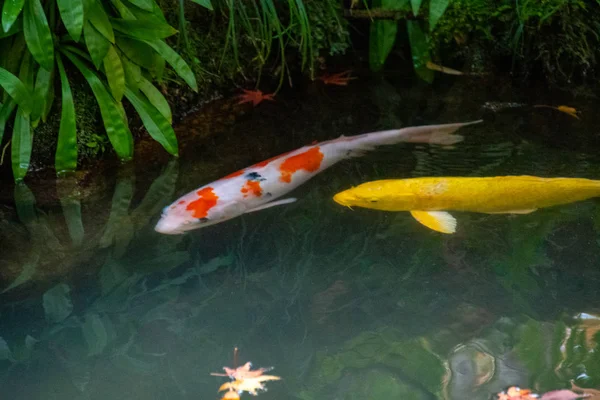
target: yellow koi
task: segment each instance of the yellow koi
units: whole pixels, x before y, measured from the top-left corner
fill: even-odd
[[[338,204],[349,207],[360,207],[388,211],[409,211],[416,220],[433,230],[444,233],[454,233],[456,229],[456,220],[447,210],[465,211],[494,214],[526,214],[542,208],[585,200],[600,195],[600,181],[576,178],[544,178],[531,176],[475,177],[439,177],[381,180],[368,182],[336,194],[333,198]]]

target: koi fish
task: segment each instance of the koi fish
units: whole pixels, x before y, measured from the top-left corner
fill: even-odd
[[[462,127],[482,122],[478,120],[473,122],[422,126],[376,132],[331,140],[304,147],[261,162],[233,173],[221,179],[201,187],[183,196],[170,205],[164,208],[162,215],[155,228],[157,232],[165,234],[177,234],[223,222],[247,213],[294,202],[295,198],[278,199],[304,183],[317,174],[344,159],[360,156],[380,145],[390,145],[402,142],[413,143],[425,143],[441,145],[449,145],[462,141],[464,137],[452,133]]]
[[[530,176],[505,176],[476,178],[462,177],[451,177],[419,178],[392,180],[381,180],[368,182],[336,194],[332,199],[339,204],[348,207],[356,206],[365,208],[389,211],[409,211],[416,220],[429,228],[442,233],[455,233],[457,221],[447,210],[466,211],[493,214],[527,214],[542,208],[565,204],[600,196],[600,181],[575,178],[545,178]]]

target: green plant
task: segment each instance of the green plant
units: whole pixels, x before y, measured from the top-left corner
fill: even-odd
[[[77,166],[77,133],[73,95],[69,81],[75,68],[81,73],[94,93],[109,140],[120,159],[129,161],[133,156],[133,137],[128,127],[126,114],[122,99],[126,98],[140,116],[149,134],[172,155],[178,155],[177,139],[171,125],[171,112],[168,103],[151,81],[162,81],[166,62],[192,89],[197,90],[196,79],[186,61],[163,40],[177,32],[166,21],[160,9],[153,0],[59,0],[42,4],[41,0],[5,0],[2,6],[2,29],[0,33],[0,86],[3,90],[0,108],[0,143],[7,125],[13,117],[11,147],[13,174],[16,180],[23,180],[29,168],[34,129],[48,117],[54,100],[54,82],[57,75],[60,79],[61,103],[61,117],[55,161],[57,173],[75,170]]]
[[[261,70],[271,55],[274,48],[278,50],[279,72],[279,89],[282,85],[285,73],[288,69],[286,61],[286,50],[289,46],[297,48],[301,57],[301,69],[308,68],[312,78],[314,74],[314,62],[319,53],[313,41],[312,26],[309,16],[308,8],[303,0],[287,0],[287,9],[280,10],[277,3],[272,0],[255,0],[246,2],[231,0],[221,0],[214,3],[228,19],[227,39],[223,51],[222,60],[232,50],[235,61],[239,63],[239,50],[241,41],[247,41],[257,54],[254,60],[257,64],[260,78]],[[335,9],[329,9],[328,12],[335,17]]]
[[[397,11],[398,13],[395,19],[389,20],[374,20],[371,25],[370,38],[370,66],[373,71],[378,71],[382,69],[396,41],[399,23],[396,19],[406,19],[407,32],[412,55],[414,69],[418,76],[428,82],[433,81],[433,71],[427,68],[427,64],[431,59],[429,45],[429,34],[435,27],[449,5],[451,0],[429,0],[427,9],[422,0],[374,0],[372,6],[375,8],[370,11],[376,15],[378,11]],[[428,11],[426,23],[416,18]],[[425,24],[429,30],[424,29]]]

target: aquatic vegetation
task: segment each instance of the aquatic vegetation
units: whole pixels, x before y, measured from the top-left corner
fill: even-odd
[[[2,135],[14,112],[12,143],[13,174],[16,180],[23,180],[29,168],[32,146],[33,131],[41,121],[46,121],[54,101],[54,76],[60,77],[62,111],[55,162],[56,172],[73,171],[77,166],[77,140],[76,113],[70,81],[74,76],[72,68],[63,64],[66,59],[79,71],[90,86],[98,103],[108,137],[118,156],[124,161],[133,158],[133,137],[128,126],[122,102],[123,96],[127,99],[141,118],[150,135],[173,155],[178,155],[177,140],[172,128],[170,107],[159,90],[150,81],[161,81],[166,62],[192,89],[197,89],[196,79],[186,62],[164,40],[177,32],[166,21],[161,11],[153,1],[139,3],[135,6],[117,1],[115,8],[100,0],[85,4],[79,0],[52,3],[45,11],[40,1],[34,0],[13,8],[5,3],[2,20],[4,33],[0,45],[5,51],[0,59],[0,84],[5,90],[0,122]]]
[[[396,42],[398,34],[399,20],[406,19],[407,34],[412,56],[413,66],[417,76],[430,83],[433,79],[433,71],[426,66],[431,60],[429,45],[428,33],[434,30],[438,22],[442,18],[451,0],[431,0],[426,8],[420,0],[373,0],[372,8],[367,10],[367,17],[372,15],[376,18],[371,24],[369,53],[371,70],[380,71],[383,67]],[[396,12],[397,16],[388,20],[377,20],[377,11],[391,11]],[[428,14],[427,22],[421,22],[420,18],[424,13],[424,9]]]

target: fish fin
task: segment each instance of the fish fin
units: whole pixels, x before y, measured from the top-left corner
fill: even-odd
[[[521,210],[513,210],[497,212],[488,212],[488,214],[528,214],[536,211],[538,209],[525,209]]]
[[[456,230],[457,221],[450,213],[442,211],[411,211],[411,215],[419,222],[429,228],[436,231],[443,233],[454,233]]]
[[[298,200],[296,199],[298,198],[285,198],[285,199],[273,201],[254,208],[247,211],[245,212],[248,213],[257,211],[262,210],[276,206],[288,204],[292,203]]]

